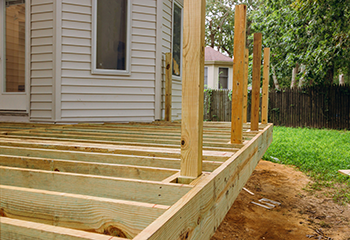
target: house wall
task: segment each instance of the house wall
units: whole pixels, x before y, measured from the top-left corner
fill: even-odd
[[[92,0],[64,0],[60,1],[48,0],[31,0],[31,85],[30,108],[31,121],[67,122],[99,121],[155,121],[156,95],[157,17],[157,0],[131,0],[131,42],[130,75],[112,75],[92,74],[91,70],[92,54],[92,18],[93,4]],[[162,111],[164,108],[165,53],[170,52],[172,48],[172,14],[173,0],[163,0],[161,33],[162,53]],[[173,80],[173,107],[172,111],[173,119],[181,118],[181,80]]]
[[[208,64],[204,66],[207,67],[208,67],[208,88],[215,89],[219,89],[218,83],[219,79],[219,68],[229,68],[228,75],[228,89],[232,89],[232,82],[233,72],[233,68],[232,66],[224,65],[220,65]]]
[[[54,68],[53,70],[54,60],[53,52],[54,46],[54,5],[53,0],[31,0],[30,11],[31,18],[30,59],[31,68],[30,73],[30,90],[31,94],[30,99],[30,119],[33,121],[52,121],[54,117],[53,112],[54,96],[53,92],[54,88],[53,86],[54,80]]]
[[[163,0],[163,7],[162,30],[162,118],[164,118],[165,102],[165,53],[172,52],[172,44],[173,28],[172,24],[173,18],[173,0]],[[182,81],[179,79],[174,79],[173,77],[172,82],[172,120],[181,119],[181,115],[182,93]],[[177,1],[178,3],[183,4],[183,1]]]
[[[155,82],[156,60],[156,22],[157,2],[154,0],[133,0],[131,8],[131,72],[130,76],[116,76],[91,74],[91,67],[92,35],[92,0],[62,0],[62,40],[62,62],[61,83],[61,113],[59,121],[69,122],[82,121],[153,121],[155,118]]]

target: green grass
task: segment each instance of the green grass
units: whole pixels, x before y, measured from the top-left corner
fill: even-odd
[[[309,176],[315,181],[309,188],[316,190],[322,190],[326,188],[331,189],[327,192],[336,202],[346,202],[350,203],[350,178],[337,172],[340,169],[350,169],[350,131],[341,131],[322,129],[296,128],[278,127],[274,127],[273,142],[265,154],[263,159],[274,162],[295,166]]]

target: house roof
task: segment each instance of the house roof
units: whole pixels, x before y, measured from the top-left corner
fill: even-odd
[[[205,50],[205,61],[214,61],[227,62],[231,62],[234,60],[229,57],[212,48],[213,47],[206,47]]]

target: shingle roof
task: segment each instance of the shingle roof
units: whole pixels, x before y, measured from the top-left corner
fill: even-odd
[[[210,47],[206,47],[205,50],[205,61],[224,61],[231,62],[234,60],[229,57]]]

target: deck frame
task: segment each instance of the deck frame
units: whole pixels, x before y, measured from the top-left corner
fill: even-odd
[[[151,124],[94,124],[60,125],[0,123],[1,134],[0,139],[0,168],[2,185],[0,189],[4,193],[1,198],[1,239],[29,238],[38,235],[38,239],[116,239],[151,239],[209,239],[221,222],[272,140],[272,124],[259,124],[259,131],[249,132],[250,124],[244,124],[243,145],[226,145],[230,140],[230,123],[217,123],[205,122],[203,130],[205,143],[210,139],[216,139],[220,150],[210,151],[203,151],[203,165],[205,170],[202,175],[190,184],[180,184],[176,183],[180,175],[180,143],[177,149],[168,145],[167,140],[174,138],[180,140],[180,123],[155,122]],[[134,134],[150,131],[157,140],[158,147],[137,146],[140,138],[133,138],[131,145],[120,144],[116,139],[106,144],[102,141],[85,142],[82,136],[87,135],[93,138],[107,132],[111,134],[120,132]],[[70,204],[75,203],[85,208],[89,205],[97,214],[90,219],[105,221],[101,226],[91,222],[85,222],[87,218],[77,219],[79,215],[72,215],[58,210],[65,208],[60,202]],[[42,208],[51,209],[52,216],[37,218],[29,213],[37,204],[19,204],[16,199],[23,194],[34,202],[41,203]],[[114,209],[115,213],[125,214],[133,221],[133,225],[114,224],[98,212],[107,208]],[[140,208],[147,216],[143,222],[136,222],[132,212]],[[55,137],[46,136],[38,139],[36,135],[55,131]],[[72,139],[67,140],[65,135],[73,131],[77,133]],[[122,233],[119,238],[104,234],[116,234],[118,228]],[[26,210],[22,213],[12,211],[20,206]],[[82,231],[85,226],[92,226],[93,232]],[[103,166],[112,166],[109,173],[104,172]],[[80,222],[70,226],[69,221]],[[114,167],[119,175],[113,176]],[[108,191],[115,188],[118,191]]]

